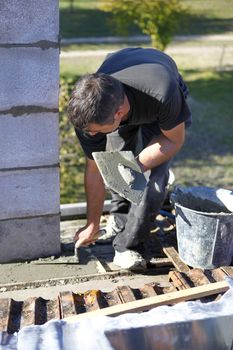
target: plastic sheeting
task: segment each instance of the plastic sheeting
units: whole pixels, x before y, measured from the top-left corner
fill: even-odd
[[[31,326],[21,329],[18,334],[8,335],[5,333],[0,333],[0,350],[7,350],[97,350],[145,350],[149,349],[158,350],[233,350],[233,279],[227,278],[230,288],[219,301],[212,302],[204,304],[199,301],[185,302],[177,304],[174,306],[161,306],[144,313],[128,314],[122,315],[114,318],[108,317],[94,317],[80,320],[75,323],[70,324],[64,321],[51,321],[41,326]]]

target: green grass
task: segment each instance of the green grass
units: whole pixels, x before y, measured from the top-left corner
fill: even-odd
[[[74,58],[64,59],[61,61],[60,70],[61,76],[63,76],[67,78],[71,78],[77,75],[79,76],[87,73],[91,73],[94,72],[104,59],[100,57],[94,57],[94,55],[91,59],[83,57],[84,58]]]
[[[68,0],[60,0],[60,22],[61,34],[63,38],[78,37],[89,37],[93,36],[95,37],[116,35],[116,32],[114,28],[111,24],[111,14],[103,11],[99,7],[100,1],[85,0],[83,1],[77,0],[73,0],[73,6],[71,6],[72,1]],[[140,29],[134,25],[130,25],[130,32],[132,35],[141,33]]]
[[[173,164],[175,173],[179,182],[184,185],[200,185],[233,188],[233,124],[233,116],[231,107],[233,83],[233,72],[193,71],[184,71],[184,76],[190,89],[190,103],[193,114],[193,124],[188,133],[186,143],[181,152],[177,155]]]
[[[233,31],[233,1],[231,0],[184,0],[183,3],[189,10],[189,14],[187,17],[187,23],[185,26],[181,26],[178,34],[215,34]]]
[[[116,35],[111,19],[111,14],[101,11],[98,6],[101,1],[87,0],[60,0],[60,21],[61,35],[63,38],[101,36],[109,36]],[[183,20],[176,34],[208,34],[223,33],[233,31],[233,0],[183,0],[183,5],[188,8],[188,15]],[[137,26],[133,25],[129,29],[129,35],[141,34],[140,30]]]

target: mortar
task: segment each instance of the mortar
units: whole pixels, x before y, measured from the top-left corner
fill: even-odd
[[[145,189],[147,184],[147,180],[142,172],[140,167],[137,162],[134,155],[131,151],[113,151],[109,152],[93,152],[92,154],[102,176],[106,186],[114,191],[131,202],[135,204],[140,205],[141,200]]]

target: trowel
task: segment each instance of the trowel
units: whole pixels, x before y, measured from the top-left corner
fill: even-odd
[[[130,151],[108,151],[104,152],[93,152],[92,154],[105,183],[106,187],[114,191],[131,202],[139,206],[145,189],[147,184],[146,178],[142,172],[140,167],[135,158],[134,154]]]

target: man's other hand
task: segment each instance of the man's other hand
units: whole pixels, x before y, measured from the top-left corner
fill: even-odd
[[[78,248],[81,246],[88,246],[92,243],[93,243],[98,239],[99,233],[99,228],[98,230],[91,228],[93,227],[86,226],[84,227],[79,229],[75,234],[74,239],[75,247]]]

